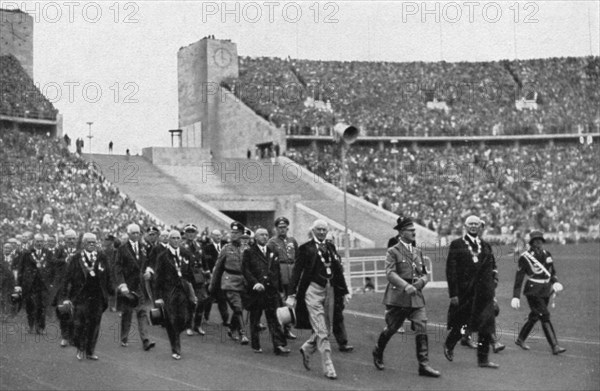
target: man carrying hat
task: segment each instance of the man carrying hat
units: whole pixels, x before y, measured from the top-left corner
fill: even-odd
[[[202,250],[203,264],[211,274],[212,273],[222,249],[226,243],[226,242],[222,240],[222,234],[220,230],[216,229],[211,232],[210,238],[205,244]],[[223,293],[220,289],[220,286],[215,286],[216,292],[212,293],[204,307],[204,319],[208,321],[212,307],[212,303],[216,301],[221,318],[223,326],[229,327],[229,314],[227,301]],[[208,279],[210,282],[210,277]]]
[[[201,335],[205,335],[202,325],[204,310],[205,305],[208,301],[207,287],[208,283],[207,279],[210,272],[203,266],[202,249],[200,245],[195,240],[197,236],[198,230],[197,226],[193,224],[189,224],[183,228],[185,240],[182,241],[181,248],[189,253],[192,258],[192,268],[195,281],[196,296],[198,301],[195,306],[190,305],[187,309],[189,313],[188,320],[186,327],[186,334],[190,336],[194,335],[194,331]]]
[[[228,303],[232,310],[232,314],[228,336],[235,341],[240,340],[241,345],[247,345],[249,341],[245,334],[245,330],[243,318],[243,314],[242,295],[244,295],[246,290],[246,282],[242,270],[242,245],[241,238],[245,228],[240,222],[235,221],[230,224],[231,230],[231,242],[223,247],[215,265],[209,288],[209,292],[214,295],[218,285],[224,293]]]
[[[115,277],[119,293],[118,302],[122,308],[121,323],[121,346],[128,347],[128,338],[133,314],[135,313],[137,318],[139,336],[142,341],[144,350],[147,351],[151,349],[155,346],[155,342],[151,341],[147,331],[149,323],[147,314],[148,310],[149,298],[146,286],[143,281],[143,274],[146,268],[147,256],[145,249],[141,246],[140,239],[141,234],[140,227],[136,224],[130,224],[127,228],[127,233],[128,239],[121,245],[117,251],[115,261]],[[136,305],[132,306],[134,303],[127,300],[123,300],[130,292],[140,297]]]
[[[259,333],[259,323],[263,312],[265,313],[269,331],[272,341],[275,354],[280,355],[287,355],[291,350],[285,347],[287,343],[283,331],[276,318],[276,311],[280,303],[281,279],[279,260],[277,254],[266,245],[269,238],[267,229],[260,228],[255,231],[255,243],[243,252],[242,269],[248,285],[248,299],[246,303],[246,308],[250,313],[251,346],[255,353],[261,353]]]
[[[417,357],[419,364],[419,376],[440,377],[440,372],[429,366],[428,351],[427,318],[425,307],[425,301],[422,290],[428,281],[427,271],[423,262],[421,251],[414,246],[415,238],[415,227],[411,218],[406,217],[399,221],[395,228],[399,231],[399,242],[387,250],[386,263],[386,274],[388,282],[384,296],[383,303],[386,307],[385,321],[387,325],[380,334],[375,348],[372,353],[376,369],[384,370],[383,355],[386,345],[406,319],[410,320],[416,333],[416,343]]]
[[[478,366],[484,368],[498,368],[497,364],[489,361],[489,352],[492,341],[492,335],[495,331],[495,313],[494,300],[498,277],[495,259],[490,245],[479,237],[481,226],[481,221],[477,216],[471,215],[465,221],[466,231],[465,235],[451,242],[446,263],[446,271],[450,301],[450,307],[448,313],[448,327],[450,331],[444,344],[444,355],[449,361],[453,361],[455,344],[461,339],[461,329],[465,324],[470,330],[478,332],[478,343],[477,350]]]
[[[543,248],[544,238],[542,232],[533,230],[530,234],[529,244],[530,248],[522,253],[518,261],[518,267],[515,278],[511,308],[520,309],[520,291],[526,275],[528,277],[523,293],[526,297],[531,311],[528,319],[520,331],[516,344],[525,350],[530,350],[529,346],[524,343],[526,339],[537,321],[541,321],[545,336],[552,349],[553,354],[557,355],[567,350],[559,346],[553,326],[550,320],[550,314],[548,308],[548,304],[551,296],[562,291],[564,286],[558,281],[553,260],[550,253]]]
[[[286,300],[291,293],[290,288],[290,281],[293,267],[295,260],[295,256],[298,250],[298,244],[295,238],[288,236],[289,225],[290,223],[286,217],[278,217],[274,223],[276,232],[276,236],[272,237],[267,244],[268,247],[277,254],[279,260],[281,273],[281,286],[283,293],[283,300]],[[287,324],[285,327],[285,337],[288,339],[296,339],[296,337],[291,331],[291,324]]]
[[[79,361],[85,358],[92,360],[98,360],[95,349],[99,334],[102,315],[108,306],[108,299],[110,292],[114,291],[114,286],[112,281],[109,263],[102,252],[97,251],[96,235],[90,233],[84,233],[82,242],[83,250],[74,254],[67,266],[62,295],[65,299],[62,305],[73,305],[73,323],[74,327],[73,341],[77,349],[77,357]]]

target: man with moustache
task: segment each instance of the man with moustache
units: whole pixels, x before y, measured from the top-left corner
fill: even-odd
[[[311,227],[313,238],[299,247],[290,282],[290,287],[293,294],[288,297],[288,304],[296,307],[296,329],[311,329],[312,333],[310,338],[303,344],[300,350],[305,368],[310,371],[309,357],[317,350],[321,353],[322,368],[324,375],[330,379],[336,379],[337,375],[331,357],[331,349],[329,338],[331,328],[339,327],[340,320],[336,318],[334,307],[335,300],[342,297],[345,302],[349,301],[350,296],[343,273],[343,268],[336,250],[333,245],[325,241],[329,227],[324,220],[315,220]]]
[[[196,305],[196,299],[193,293],[195,282],[192,268],[193,256],[184,249],[180,248],[181,236],[176,229],[169,233],[166,250],[161,252],[156,263],[155,283],[157,300],[159,304],[164,306],[165,316],[165,324],[171,347],[173,360],[181,360],[181,350],[180,335],[189,321],[190,312],[186,309]]]
[[[279,260],[277,254],[266,245],[269,238],[267,229],[260,228],[255,231],[255,243],[243,252],[242,269],[249,289],[246,309],[250,312],[251,346],[255,353],[262,353],[259,335],[260,329],[259,324],[263,311],[267,320],[268,329],[272,340],[275,355],[286,355],[290,353],[290,349],[286,348],[287,342],[276,316],[276,310],[280,304],[281,278]]]
[[[181,243],[181,248],[187,251],[192,257],[192,268],[197,282],[195,286],[198,290],[196,294],[199,300],[198,305],[188,307],[188,323],[186,329],[186,333],[189,337],[194,335],[194,328],[200,335],[204,335],[204,332],[201,327],[202,321],[201,313],[203,315],[204,306],[207,296],[205,284],[205,274],[202,265],[202,251],[201,247],[196,241],[198,230],[197,226],[193,224],[189,224],[184,227],[184,238]]]
[[[222,248],[227,243],[222,240],[222,234],[220,230],[215,229],[211,233],[210,239],[203,247],[202,251],[203,263],[205,267],[211,274],[208,279],[209,280],[212,275],[215,265]],[[226,298],[219,286],[215,286],[216,291],[209,298],[204,307],[204,319],[208,322],[212,307],[212,303],[216,301],[222,321],[222,323],[225,327],[229,327],[229,315]]]
[[[495,289],[498,279],[498,275],[494,256],[490,245],[479,237],[481,221],[477,216],[472,215],[465,220],[466,235],[451,242],[447,259],[446,270],[450,302],[448,325],[450,331],[444,344],[444,355],[449,361],[453,361],[455,344],[461,339],[460,329],[465,325],[471,330],[478,332],[478,340],[477,355],[479,367],[497,369],[499,366],[488,359],[492,335],[495,331],[495,312],[494,305]]]
[[[50,303],[49,299],[53,286],[56,266],[53,261],[50,251],[44,248],[44,237],[40,234],[35,234],[33,241],[33,248],[29,251],[25,252],[20,263],[17,279],[17,285],[14,292],[22,292],[24,302],[29,326],[29,333],[43,334],[46,324],[46,309]]]
[[[267,246],[272,250],[275,251],[279,259],[281,274],[281,282],[283,294],[283,300],[286,300],[290,293],[290,281],[296,254],[298,250],[298,244],[294,237],[288,236],[288,232],[290,223],[286,217],[278,217],[274,223],[276,231],[276,236],[268,240]],[[292,340],[297,338],[291,331],[291,324],[287,324],[284,328],[286,338]]]
[[[241,240],[245,227],[239,222],[235,221],[230,224],[231,230],[231,243],[224,246],[217,260],[210,283],[209,290],[213,296],[218,285],[222,290],[233,313],[231,319],[228,335],[231,339],[237,342],[239,340],[242,345],[247,345],[249,341],[245,333],[243,314],[242,296],[245,295],[246,285],[242,270],[242,255],[243,249]]]
[[[82,243],[83,250],[73,255],[68,265],[63,287],[63,295],[66,299],[63,304],[73,306],[73,327],[74,331],[73,338],[74,343],[77,348],[77,358],[81,361],[84,357],[90,360],[98,360],[95,350],[100,330],[100,325],[103,313],[108,307],[109,293],[114,290],[109,263],[104,254],[97,251],[96,235],[89,233],[84,233]]]
[[[384,370],[383,354],[387,344],[406,319],[410,319],[416,334],[416,351],[419,364],[418,376],[439,377],[441,373],[429,366],[428,351],[427,318],[425,306],[425,301],[422,290],[429,280],[421,252],[414,246],[415,240],[415,227],[411,218],[406,217],[401,219],[395,227],[399,232],[399,242],[388,249],[386,259],[386,274],[388,282],[384,296],[383,303],[386,307],[385,321],[387,325],[380,334],[375,348],[372,353],[375,367],[380,370]]]
[[[147,310],[148,312],[149,297],[142,276],[146,262],[146,256],[145,251],[139,242],[141,233],[140,228],[137,224],[130,224],[127,228],[128,240],[120,246],[116,253],[115,268],[115,277],[119,293],[123,295],[133,292],[139,296],[137,306],[133,307],[127,302],[120,297],[118,299],[121,303],[122,310],[121,321],[121,346],[128,347],[128,339],[133,313],[135,312],[137,319],[139,335],[142,341],[144,350],[148,351],[155,346],[155,342],[150,340],[147,330],[149,324]]]

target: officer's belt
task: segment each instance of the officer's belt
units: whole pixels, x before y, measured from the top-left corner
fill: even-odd
[[[411,280],[407,280],[410,281],[411,284],[413,284],[419,281],[421,279],[419,278],[414,278]]]
[[[243,273],[241,271],[229,269],[227,268],[225,268],[224,271],[228,272],[230,274],[239,275],[243,275]]]
[[[542,284],[551,282],[550,281],[550,279],[541,279],[529,278],[529,281],[536,283]]]

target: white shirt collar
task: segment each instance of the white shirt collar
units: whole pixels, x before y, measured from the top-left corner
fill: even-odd
[[[409,250],[410,251],[412,251],[412,245],[409,243],[405,243],[404,241],[400,240],[398,241],[403,244],[405,248]]]
[[[473,243],[478,243],[480,240],[478,236],[475,236],[475,237],[468,233],[466,234]]]

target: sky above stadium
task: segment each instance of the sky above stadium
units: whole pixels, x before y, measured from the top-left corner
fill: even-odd
[[[177,128],[177,53],[179,49],[210,35],[235,42],[240,55],[301,58],[318,60],[377,61],[491,61],[496,60],[599,55],[599,2],[536,1],[456,2],[387,1],[301,2],[258,1],[254,2],[170,1],[89,2],[67,1],[42,2],[0,1],[0,8],[20,8],[34,16],[34,57],[35,81],[64,116],[64,131],[73,139],[88,136],[88,121],[92,121],[92,153],[106,153],[109,140],[115,143],[114,152],[122,155],[128,147],[134,155],[146,146],[170,146],[169,129]],[[86,137],[85,153],[89,151]]]

